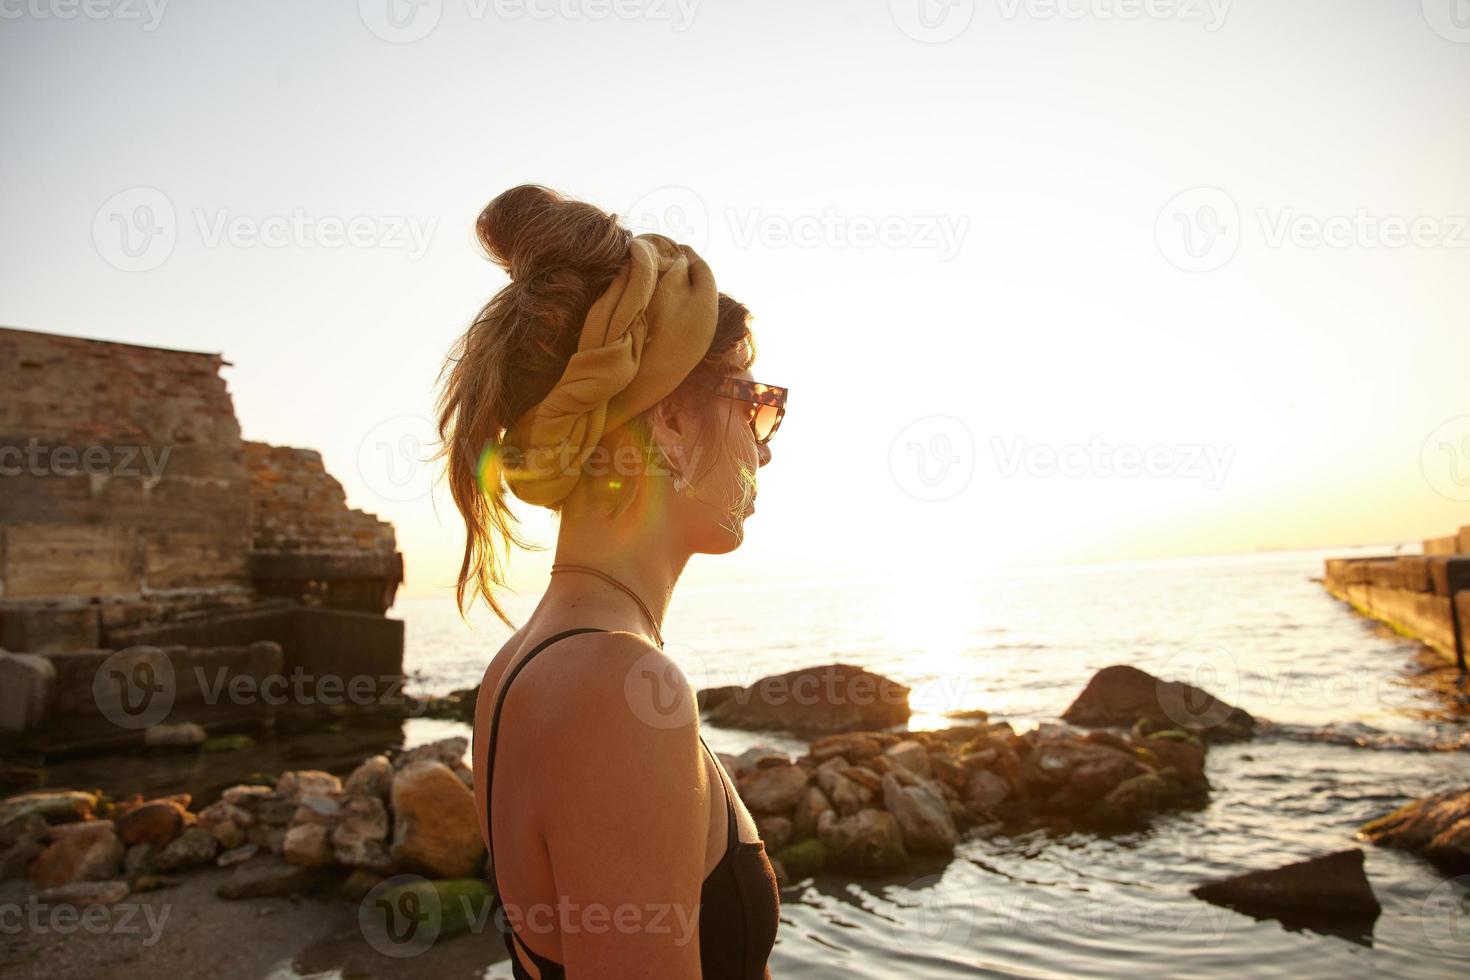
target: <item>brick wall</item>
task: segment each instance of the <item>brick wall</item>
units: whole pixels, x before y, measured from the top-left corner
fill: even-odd
[[[220,368],[226,364],[219,355],[181,352],[0,328],[0,599],[126,594],[249,586],[250,490],[239,426]]]

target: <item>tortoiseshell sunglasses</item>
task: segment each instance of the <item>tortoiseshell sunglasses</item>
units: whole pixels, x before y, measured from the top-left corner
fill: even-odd
[[[787,388],[727,376],[713,381],[700,380],[695,382],[698,386],[712,391],[722,396],[749,403],[750,409],[748,421],[758,444],[767,444],[777,430],[784,416]]]

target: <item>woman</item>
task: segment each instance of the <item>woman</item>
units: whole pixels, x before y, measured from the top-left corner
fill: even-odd
[[[771,459],[767,444],[784,411],[785,390],[755,383],[749,369],[755,352],[745,307],[717,291],[709,268],[691,249],[657,235],[634,236],[606,212],[532,185],[501,193],[481,214],[476,228],[482,246],[512,279],[483,309],[446,365],[440,420],[449,484],[468,530],[458,601],[479,596],[513,629],[492,590],[503,583],[502,553],[524,543],[516,533],[505,493],[558,512],[560,524],[550,585],[537,608],[488,665],[480,690],[473,748],[481,822],[502,907],[497,914],[517,977],[766,978],[780,902],[770,862],[727,773],[700,736],[694,690],[662,648],[661,623],[676,581],[692,553],[723,554],[739,546],[756,494],[755,471]]]

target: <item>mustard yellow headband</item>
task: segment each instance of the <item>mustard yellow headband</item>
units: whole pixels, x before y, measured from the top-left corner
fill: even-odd
[[[631,239],[629,259],[612,283],[590,308],[580,334],[577,351],[548,395],[519,419],[506,433],[499,465],[510,489],[523,501],[544,506],[556,505],[572,491],[587,459],[604,436],[671,394],[707,354],[717,324],[718,294],[711,269],[692,249],[660,235],[646,234]]]

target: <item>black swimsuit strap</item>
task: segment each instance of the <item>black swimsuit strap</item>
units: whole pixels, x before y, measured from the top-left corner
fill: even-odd
[[[518,674],[536,655],[556,641],[574,635],[591,632],[607,632],[602,628],[585,627],[562,631],[542,641],[515,665],[501,684],[492,713],[490,730],[487,743],[486,766],[486,805],[487,851],[490,858],[490,875],[496,906],[501,905],[497,877],[494,870],[493,826],[492,813],[494,757],[498,724],[504,702],[510,686]],[[522,942],[519,946],[529,954],[543,975],[547,972],[544,964],[560,971],[560,966],[537,954]],[[511,945],[511,929],[506,933],[507,945]],[[496,908],[491,914],[499,914]]]

